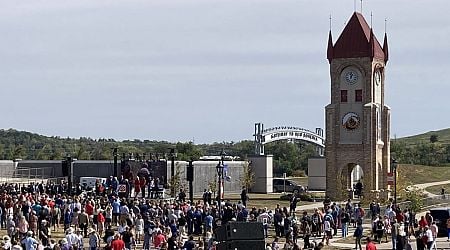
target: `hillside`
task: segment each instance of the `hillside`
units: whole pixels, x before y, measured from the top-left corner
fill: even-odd
[[[167,157],[173,147],[177,155],[177,159],[182,160],[197,159],[201,156],[206,155],[219,155],[222,149],[230,155],[239,156],[244,158],[249,154],[253,154],[253,145],[251,141],[244,141],[236,143],[215,143],[211,144],[195,145],[191,142],[183,143],[179,142],[175,143],[165,141],[145,140],[134,139],[130,140],[117,141],[113,139],[106,139],[102,138],[96,139],[86,137],[74,138],[63,138],[56,136],[45,136],[24,131],[19,131],[12,129],[0,129],[0,160],[22,159],[27,160],[59,160],[69,155],[80,160],[107,160],[112,159],[113,148],[118,148],[119,159],[124,154],[128,157],[131,152],[134,158],[158,158]]]
[[[143,140],[138,139],[119,141],[104,138],[94,139],[86,137],[76,138],[63,138],[56,136],[45,136],[33,133],[11,129],[6,130],[0,129],[0,160],[6,159],[50,160],[63,159],[67,154],[80,160],[103,160],[112,159],[112,148],[118,148],[119,159],[124,154],[128,156],[131,152],[135,158],[146,158],[167,157],[173,147],[177,154],[177,159],[182,160],[196,159],[204,155],[219,155],[223,149],[229,156],[237,156],[245,159],[249,155],[253,155],[254,151],[253,141],[247,140],[236,142],[227,142],[196,145],[190,142],[184,143],[180,142],[174,143],[165,141]],[[450,166],[450,129],[444,129],[398,139],[391,141],[391,156],[400,163],[433,166]],[[307,170],[307,159],[315,154],[314,147],[300,142],[294,144],[281,141],[275,143],[267,144],[266,153],[274,155],[274,172],[280,174],[285,172],[291,174],[296,170]],[[436,144],[429,141],[432,136],[437,140]]]
[[[411,136],[400,138],[397,139],[398,142],[404,143],[409,146],[421,144],[419,143],[428,143],[430,142],[430,138],[432,135],[436,135],[439,143],[446,144],[450,144],[450,128],[446,128],[448,129],[444,129],[436,131],[430,131],[422,134]]]

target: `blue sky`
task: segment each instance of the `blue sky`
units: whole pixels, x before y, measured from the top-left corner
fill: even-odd
[[[252,139],[254,122],[263,122],[266,127],[286,125],[312,129],[324,126],[324,108],[330,101],[329,65],[326,59],[326,49],[330,13],[332,17],[332,30],[335,41],[354,10],[354,0],[236,0],[106,1],[32,0],[26,1],[0,1],[0,77],[2,115],[0,128],[14,128],[52,136],[160,140],[204,143]],[[450,107],[447,100],[449,91],[450,20],[446,17],[449,10],[448,1],[398,1],[378,0],[363,2],[363,13],[370,24],[370,12],[373,12],[372,24],[378,39],[382,40],[386,17],[390,52],[386,81],[386,104],[392,108],[391,134],[400,137],[450,127]],[[357,11],[361,5],[357,0]]]

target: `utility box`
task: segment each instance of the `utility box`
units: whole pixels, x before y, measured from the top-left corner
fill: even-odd
[[[326,189],[326,159],[323,157],[318,157],[316,158],[312,158],[308,159],[308,190],[315,191],[325,191]]]

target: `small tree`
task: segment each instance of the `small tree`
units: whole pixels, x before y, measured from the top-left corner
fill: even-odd
[[[248,190],[255,182],[255,175],[252,169],[251,163],[246,162],[244,165],[243,173],[240,178],[240,184]]]
[[[213,180],[208,182],[208,187],[211,192],[213,192],[213,197],[216,197],[217,185],[217,177]]]
[[[438,135],[434,134],[433,133],[430,137],[430,142],[433,143],[437,142],[438,140]]]
[[[177,191],[181,186],[181,176],[183,172],[182,172],[178,163],[176,163],[175,167],[175,171],[173,176],[174,177],[169,180],[169,185],[172,197],[175,197],[175,195]]]
[[[413,186],[411,186],[406,193],[406,201],[407,199],[410,203],[409,208],[416,213],[420,211],[422,208],[424,204],[423,201],[423,190]]]

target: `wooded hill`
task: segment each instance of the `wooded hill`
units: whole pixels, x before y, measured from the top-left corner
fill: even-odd
[[[62,160],[65,156],[70,155],[74,158],[81,160],[109,160],[113,159],[113,148],[118,148],[119,160],[124,153],[128,156],[131,152],[135,158],[147,159],[154,158],[168,158],[171,148],[175,149],[177,160],[183,160],[198,159],[202,156],[218,156],[223,149],[227,155],[245,159],[254,154],[254,145],[252,140],[245,140],[238,142],[227,142],[207,144],[193,144],[192,142],[182,143],[183,142],[173,143],[165,141],[143,140],[129,140],[119,141],[104,138],[96,139],[82,137],[78,139],[70,138],[63,138],[56,136],[45,136],[33,133],[9,129],[7,130],[0,130],[0,159],[47,160]],[[307,169],[307,159],[315,155],[314,146],[301,142],[294,143],[279,141],[266,146],[266,153],[274,155],[274,174],[279,175],[285,172],[289,175],[294,173],[298,175],[304,174]]]
[[[63,138],[56,136],[45,136],[33,133],[9,129],[0,131],[0,159],[49,160],[60,160],[69,155],[80,160],[109,160],[113,159],[112,148],[118,148],[119,158],[124,154],[133,153],[134,157],[138,156],[147,159],[151,156],[155,159],[157,153],[159,158],[168,157],[171,148],[175,149],[178,160],[199,159],[203,155],[218,156],[223,149],[228,156],[236,156],[246,160],[249,155],[254,155],[254,146],[252,140],[245,140],[238,142],[226,142],[207,144],[194,144],[190,142],[184,143],[180,142],[174,143],[165,141],[145,140],[129,140],[119,141],[104,138],[96,139],[82,137],[77,139],[71,138]],[[391,140],[391,154],[401,163],[435,166],[450,166],[450,129],[439,130],[413,136]],[[302,142],[293,143],[282,141],[266,144],[266,153],[274,155],[274,171],[276,175],[283,173],[299,175],[307,171],[307,159],[315,155],[315,149],[313,145]]]
[[[448,129],[444,129],[436,131],[430,131],[422,134],[411,136],[396,139],[400,142],[404,143],[409,146],[419,145],[419,144],[423,143],[434,142],[438,142],[445,145],[450,144],[450,128],[446,128]]]
[[[441,130],[433,131],[417,135],[391,140],[391,154],[393,158],[397,159],[398,162],[408,164],[412,164],[432,166],[450,166],[450,128]]]

